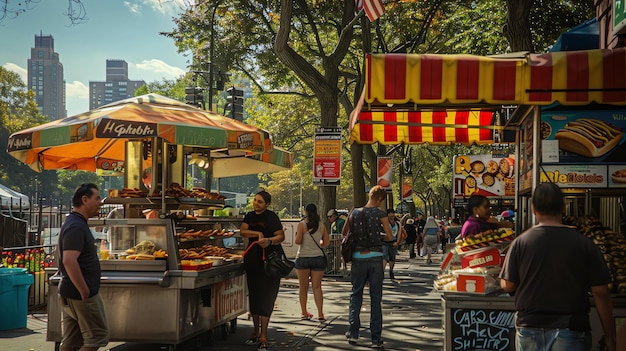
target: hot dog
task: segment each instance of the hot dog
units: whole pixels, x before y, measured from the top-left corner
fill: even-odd
[[[588,157],[598,157],[603,155],[618,145],[622,138],[623,134],[622,129],[603,121],[593,119],[581,118],[574,121],[568,122],[564,128],[556,132],[555,139],[559,141],[559,148],[563,150],[571,152]]]

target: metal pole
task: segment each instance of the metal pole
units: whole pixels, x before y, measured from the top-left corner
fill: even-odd
[[[216,2],[212,13],[210,25],[211,35],[210,47],[209,60],[210,60],[209,65],[209,94],[208,101],[209,105],[208,110],[213,112],[213,68],[214,46],[214,38],[215,34],[214,29],[214,19],[217,9],[221,2],[221,0]]]

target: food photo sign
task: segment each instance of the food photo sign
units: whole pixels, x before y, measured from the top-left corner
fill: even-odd
[[[541,117],[540,134],[542,140],[558,140],[558,163],[581,164],[593,163],[597,164],[624,163],[626,151],[626,138],[624,132],[626,125],[626,112],[611,110],[581,110],[577,111],[542,111]],[[549,159],[542,162],[548,164]]]
[[[550,162],[550,158],[546,158],[544,153],[542,163],[547,174],[542,174],[542,182],[548,178],[561,186],[570,187],[593,187],[626,188],[626,136],[624,132],[626,128],[626,112],[615,110],[580,110],[578,111],[542,111],[540,130],[542,145],[547,141],[556,141],[558,145],[556,162]]]
[[[515,196],[515,162],[513,157],[495,157],[491,155],[464,155],[455,157],[454,162],[453,180],[455,197],[466,197],[475,194],[491,197],[496,196]]]

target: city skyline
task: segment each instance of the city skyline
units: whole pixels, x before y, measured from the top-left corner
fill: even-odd
[[[128,63],[130,79],[149,82],[174,79],[186,73],[189,57],[178,53],[173,41],[158,33],[173,30],[174,24],[171,19],[179,13],[182,0],[162,3],[158,0],[138,0],[107,3],[94,2],[86,3],[86,22],[70,27],[70,20],[62,13],[67,9],[63,4],[56,2],[42,2],[15,18],[5,19],[0,25],[0,46],[4,47],[0,54],[0,63],[4,68],[17,73],[27,82],[27,60],[35,43],[35,35],[51,35],[54,39],[56,51],[64,68],[64,78],[66,82],[66,96],[67,116],[89,111],[89,81],[104,81],[106,76],[106,59],[124,60]]]

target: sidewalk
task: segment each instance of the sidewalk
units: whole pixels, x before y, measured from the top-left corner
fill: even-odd
[[[408,260],[406,252],[400,254],[395,268],[396,282],[389,280],[387,272],[384,284],[383,307],[383,338],[386,350],[403,351],[441,351],[443,343],[442,321],[443,311],[439,294],[433,291],[432,284],[439,271],[440,254],[434,257],[434,263],[429,265],[421,258]],[[269,342],[272,350],[328,351],[333,350],[362,350],[369,349],[369,298],[366,291],[361,317],[363,325],[358,346],[348,345],[344,335],[348,325],[348,306],[351,287],[348,279],[328,277],[323,281],[325,317],[329,320],[325,323],[314,321],[301,321],[298,297],[298,279],[283,279],[276,304],[276,308],[269,325]],[[0,349],[4,351],[54,351],[54,343],[45,341],[47,317],[46,313],[33,313],[28,316],[27,328],[8,331],[0,331]],[[247,315],[243,315],[238,318],[235,333],[228,335],[225,340],[220,327],[213,331],[213,344],[209,346],[209,337],[199,341],[195,340],[179,345],[175,350],[195,350],[254,351],[256,347],[243,344],[252,332],[252,319],[248,320]],[[106,349],[113,351],[137,351],[168,350],[165,345],[118,343],[111,342]],[[308,300],[309,311],[317,315],[311,291]]]

